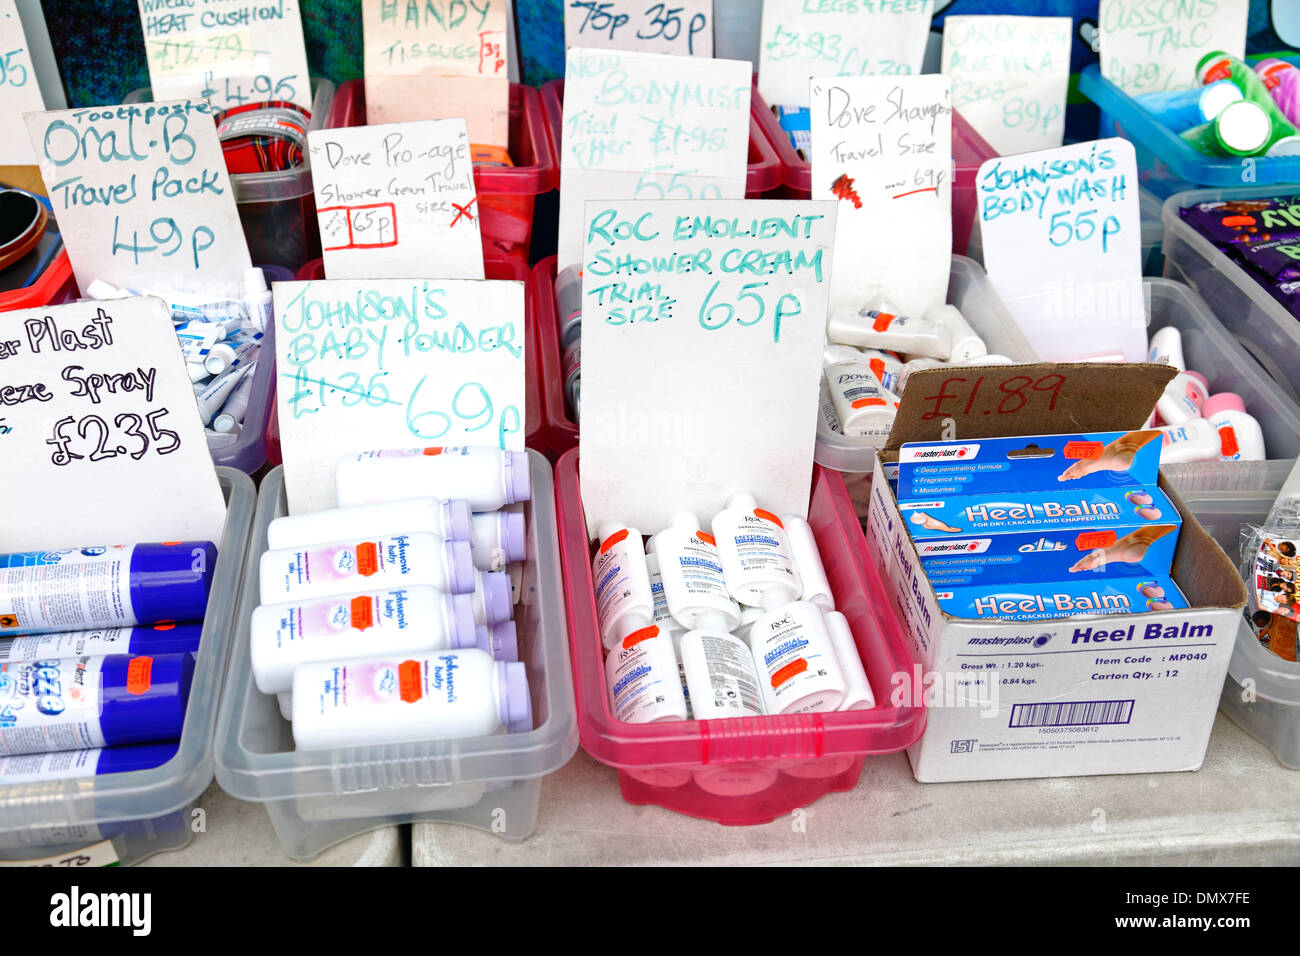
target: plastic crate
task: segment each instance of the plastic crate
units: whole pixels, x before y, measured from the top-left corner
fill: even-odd
[[[781,185],[781,161],[751,112],[745,198],[758,198],[775,190]],[[557,179],[561,159],[564,79],[555,79],[544,84],[541,89],[541,98],[545,114],[547,126],[556,157]]]
[[[537,332],[539,309],[534,275],[518,257],[489,250],[484,261],[486,279],[520,281],[525,283],[525,442],[527,447],[546,453],[547,449],[539,367]],[[268,459],[273,466],[282,463],[277,407],[273,396],[267,435]],[[300,281],[321,280],[325,278],[323,259],[316,259],[306,264],[295,277]]]
[[[0,786],[0,860],[25,860],[72,855],[109,840],[114,854],[121,864],[135,863],[157,852],[184,847],[192,837],[190,811],[213,779],[212,743],[219,695],[234,628],[231,612],[238,595],[257,493],[247,475],[224,467],[216,472],[227,503],[227,514],[214,571],[193,681],[177,755],[164,765],[152,769],[74,779],[27,782]]]
[[[74,275],[66,249],[61,249],[36,282],[24,288],[0,292],[0,312],[63,304],[76,300],[78,292]]]
[[[508,151],[515,165],[510,167],[475,166],[474,175],[478,196],[481,236],[486,255],[494,251],[528,259],[533,227],[533,215],[536,196],[558,187],[559,166],[553,152],[537,89],[512,83],[509,88],[509,136]],[[332,129],[366,125],[364,80],[349,80],[339,86],[326,126]]]
[[[924,724],[923,708],[891,705],[892,675],[909,672],[913,664],[904,635],[874,562],[867,559],[865,542],[841,475],[815,466],[809,518],[838,608],[848,618],[878,706],[871,710],[715,720],[632,724],[616,721],[610,710],[591,570],[591,552],[580,495],[577,449],[562,456],[556,470],[561,552],[582,747],[595,759],[618,769],[623,798],[633,804],[655,804],[683,814],[731,825],[763,824],[830,793],[855,787],[867,756],[901,751],[920,738]]]
[[[1300,664],[1283,660],[1262,647],[1243,618],[1228,666],[1228,673],[1220,700],[1220,709],[1234,722],[1269,748],[1284,766],[1300,771]],[[1183,494],[1183,502],[1235,561],[1239,553],[1240,529],[1243,524],[1263,524],[1274,503],[1276,491],[1251,494]]]
[[[304,150],[304,163],[289,170],[234,174],[230,176],[232,190],[253,262],[269,263],[294,270],[321,252],[309,158]],[[309,129],[323,128],[331,111],[335,96],[335,87],[331,81],[312,77],[311,82],[313,97]],[[152,89],[145,87],[131,92],[124,100],[124,104],[152,102]]]
[[[494,832],[510,842],[526,838],[535,828],[542,778],[564,766],[576,751],[577,731],[567,647],[551,467],[538,452],[530,452],[532,499],[525,508],[528,543],[520,603],[515,608],[520,660],[526,664],[536,728],[529,733],[303,752],[294,751],[290,724],[281,717],[276,697],[260,694],[252,678],[249,650],[249,617],[259,601],[258,569],[270,520],[287,512],[283,468],[272,469],[262,482],[250,545],[227,680],[216,729],[216,776],[222,788],[236,798],[264,804],[284,852],[295,859],[308,860],[335,843],[370,829],[417,821],[458,823]]]
[[[1247,182],[1269,185],[1300,182],[1300,157],[1215,158],[1198,152],[1116,85],[1103,77],[1098,64],[1091,64],[1081,70],[1077,89],[1096,104],[1101,112],[1099,137],[1119,136],[1131,142],[1136,151],[1139,183],[1162,200],[1177,192],[1202,186],[1231,187]],[[1192,87],[1194,78],[1189,75],[1187,85]]]
[[[954,168],[952,195],[952,252],[961,255],[966,255],[978,206],[976,180],[979,168],[983,162],[999,154],[954,110],[952,114],[952,148]],[[788,135],[781,127],[776,115],[754,86],[751,92],[751,113],[771,148],[780,159],[782,179],[791,198],[808,199],[811,195],[811,164],[797,153]]]
[[[1293,185],[1286,187],[1257,187],[1193,190],[1176,194],[1165,201],[1163,213],[1165,274],[1188,284],[1199,293],[1222,324],[1294,402],[1300,385],[1300,321],[1248,272],[1180,218],[1179,209],[1200,202],[1300,195],[1300,187]]]

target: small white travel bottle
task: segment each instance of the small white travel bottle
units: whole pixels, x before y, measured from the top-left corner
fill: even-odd
[[[795,568],[787,536],[781,520],[774,514],[759,507],[753,494],[741,491],[731,494],[726,508],[714,517],[712,526],[725,581],[731,597],[742,604],[767,608],[782,605],[796,600],[804,588]]]
[[[428,585],[446,594],[473,593],[475,582],[470,546],[465,541],[446,541],[426,532],[373,537],[367,540],[352,539],[264,552],[260,560],[260,600],[264,603],[280,603],[366,590],[419,585]]]
[[[687,720],[687,713],[679,669],[671,637],[653,624],[627,635],[611,649],[606,661],[607,686],[615,719],[627,723],[643,723]]]
[[[656,554],[668,609],[680,626],[687,629],[699,627],[705,619],[726,630],[732,630],[740,621],[740,610],[729,596],[721,562],[714,536],[700,529],[697,517],[688,511],[673,515],[671,525],[651,538],[650,549]]]
[[[503,571],[507,564],[525,560],[527,543],[524,514],[512,511],[473,513],[470,525],[470,536],[473,560],[476,568],[483,571]]]
[[[297,750],[310,750],[396,744],[484,736],[504,729],[513,734],[532,730],[532,713],[525,665],[494,661],[487,652],[473,648],[426,654],[308,663],[295,670],[292,695],[293,733]]]
[[[1222,443],[1218,430],[1203,418],[1194,418],[1178,425],[1165,426],[1158,429],[1163,435],[1159,462],[1163,465],[1215,460],[1222,455]]]
[[[336,499],[340,508],[426,495],[467,500],[474,512],[494,511],[507,504],[528,500],[530,492],[529,460],[526,452],[503,451],[489,446],[441,446],[423,448],[369,451],[345,456],[336,465]]]
[[[803,588],[799,598],[814,604],[824,611],[834,611],[834,600],[820,554],[811,528],[808,522],[798,515],[788,514],[781,516],[786,532],[792,558]]]
[[[843,434],[847,437],[866,437],[887,434],[893,423],[900,403],[898,398],[882,386],[877,377],[865,362],[841,362],[826,367],[825,376]]]
[[[474,617],[476,625],[493,625],[512,620],[514,606],[510,576],[504,572],[487,572],[475,570],[472,574],[475,583],[472,591],[468,593],[472,604]]]
[[[1219,433],[1221,444],[1221,460],[1263,461],[1267,457],[1263,434],[1259,422],[1245,411],[1244,403],[1238,393],[1224,392],[1209,397],[1203,405],[1203,415]]]
[[[605,649],[610,650],[627,635],[650,625],[654,615],[654,603],[641,533],[618,522],[606,522],[598,529],[599,543],[593,562],[593,574],[599,624]]]
[[[764,697],[767,714],[781,714],[835,711],[845,699],[847,685],[821,611],[809,602],[796,601],[767,611],[750,627],[748,638]]]
[[[1180,332],[1178,328],[1173,326],[1167,326],[1155,332],[1150,339],[1147,361],[1154,364],[1162,364],[1172,366],[1181,372],[1186,370]]]
[[[1157,402],[1156,409],[1162,421],[1167,425],[1177,425],[1195,418],[1202,417],[1201,407],[1208,396],[1208,389],[1205,378],[1200,373],[1191,371],[1177,373],[1167,385]]]
[[[838,709],[843,710],[874,709],[876,703],[847,618],[837,610],[824,613],[824,620],[845,680],[846,694]]]
[[[834,341],[862,347],[896,351],[946,360],[950,358],[952,344],[950,333],[944,325],[923,318],[900,315],[882,298],[878,298],[863,309],[839,308],[832,313],[827,330],[829,338]]]
[[[967,363],[987,355],[987,348],[983,340],[974,330],[956,307],[948,304],[941,304],[932,307],[922,314],[923,319],[944,327],[948,331],[951,342],[951,350],[949,360],[954,363]]]
[[[741,640],[725,632],[697,629],[688,632],[681,637],[680,655],[694,718],[698,720],[764,715],[762,692],[750,648]]]
[[[311,544],[409,532],[427,532],[448,540],[470,541],[471,521],[468,504],[462,500],[443,500],[431,497],[418,497],[356,507],[340,508],[279,517],[270,522],[267,531],[268,548],[274,550],[299,547]]]

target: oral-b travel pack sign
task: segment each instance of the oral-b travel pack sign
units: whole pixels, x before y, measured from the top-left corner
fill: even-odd
[[[905,444],[899,452],[898,503],[926,572],[936,588],[1078,580],[1078,587],[1059,592],[1086,595],[1104,578],[1167,576],[1176,549],[1181,517],[1165,493],[1158,488],[1160,433],[1144,430],[960,442]]]

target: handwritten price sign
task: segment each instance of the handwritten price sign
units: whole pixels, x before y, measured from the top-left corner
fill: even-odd
[[[642,0],[568,0],[564,13],[566,46],[606,48],[709,57],[713,55],[712,0],[683,0],[677,3],[647,3]]]

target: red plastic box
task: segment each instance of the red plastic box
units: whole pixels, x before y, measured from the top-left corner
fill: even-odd
[[[976,180],[980,164],[998,154],[954,109],[953,113],[952,144],[954,171],[952,195],[953,227],[953,253],[965,255],[968,248],[977,207]],[[751,94],[751,110],[754,118],[781,161],[783,182],[791,198],[808,199],[811,194],[811,164],[797,153],[788,135],[781,127],[777,116],[754,87]]]
[[[542,399],[539,386],[537,327],[538,308],[533,276],[517,256],[488,252],[484,260],[486,279],[521,281],[525,283],[525,442],[527,447],[546,453]],[[267,457],[272,467],[282,463],[278,417],[278,403],[273,399],[266,433]],[[325,276],[322,258],[307,263],[296,275],[298,281],[323,280]]]
[[[781,159],[764,134],[755,118],[751,114],[746,190],[746,198],[757,198],[778,188],[782,182],[782,166]],[[558,189],[562,136],[562,107],[564,79],[547,81],[541,88],[541,98],[552,148],[556,159],[556,185]]]
[[[555,285],[557,273],[557,256],[551,256],[537,263],[533,270],[533,283],[535,298],[538,379],[546,446],[553,458],[557,458],[569,450],[577,447],[579,439],[579,426],[572,418],[567,407],[563,374]]]
[[[532,233],[535,196],[558,187],[558,172],[537,89],[517,84],[509,84],[509,154],[515,165],[511,167],[475,166],[474,174],[477,189],[481,232],[485,256],[495,252],[516,256],[527,263]],[[350,80],[338,86],[325,127],[331,129],[366,125],[364,80]]]
[[[29,286],[0,293],[0,312],[62,304],[76,300],[78,293],[75,278],[66,249],[62,249],[46,268],[37,281]]]
[[[556,469],[557,515],[581,746],[596,760],[617,768],[624,798],[633,804],[656,804],[684,814],[730,825],[763,824],[830,793],[855,787],[867,755],[899,752],[918,740],[925,726],[922,706],[893,706],[894,674],[912,673],[913,662],[901,626],[875,564],[866,554],[864,536],[840,473],[815,467],[809,518],[838,609],[848,618],[878,706],[872,710],[717,720],[630,724],[615,720],[610,709],[594,595],[589,544],[579,488],[577,450],[562,455]]]

